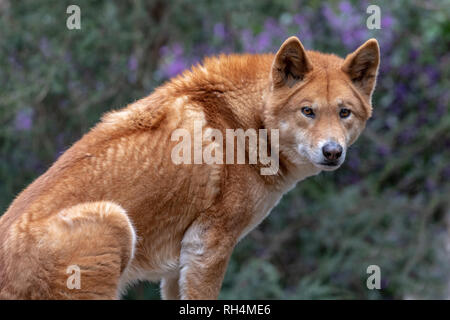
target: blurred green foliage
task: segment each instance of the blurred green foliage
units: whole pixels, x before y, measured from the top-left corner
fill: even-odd
[[[0,0],[0,213],[4,211],[18,193],[52,164],[59,155],[93,126],[105,111],[122,107],[148,94],[161,83],[206,55],[222,52],[251,52],[274,51],[288,35],[298,35],[307,48],[345,55],[371,36],[381,41],[382,66],[374,101],[374,114],[364,134],[350,150],[345,164],[340,170],[310,178],[298,184],[263,223],[237,246],[230,262],[220,297],[224,299],[354,299],[449,298],[448,249],[449,245],[450,143],[449,81],[450,7],[446,1],[393,1],[380,3],[383,20],[382,30],[368,31],[365,25],[367,2],[347,1],[252,1],[248,0],[210,1],[206,0],[142,1],[24,1]],[[126,297],[132,299],[160,298],[157,284],[141,283],[130,289]],[[382,290],[367,290],[367,268],[371,263],[381,267]],[[66,9],[72,3],[81,7],[81,30],[68,30]]]

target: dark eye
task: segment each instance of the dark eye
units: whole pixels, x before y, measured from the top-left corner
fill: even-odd
[[[309,107],[302,107],[301,112],[306,116],[312,118],[314,118],[315,115],[313,109]]]
[[[343,109],[341,109],[339,114],[341,118],[346,118],[350,116],[351,112],[349,109],[341,108]]]

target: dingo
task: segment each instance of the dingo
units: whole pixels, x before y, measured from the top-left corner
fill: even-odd
[[[118,299],[128,284],[138,280],[161,281],[162,297],[168,299],[213,299],[218,297],[228,260],[236,243],[263,220],[284,194],[299,181],[322,171],[336,169],[343,163],[348,147],[358,138],[371,114],[371,95],[374,90],[379,62],[378,41],[371,39],[345,58],[306,50],[295,36],[284,42],[276,55],[233,55],[210,58],[155,90],[152,94],[120,110],[106,114],[101,122],[63,154],[48,171],[36,180],[17,197],[0,220],[0,299]],[[202,133],[215,128],[224,134],[227,129],[279,130],[279,168],[275,174],[265,175],[259,173],[264,163],[205,163],[175,164],[170,157],[178,141],[171,140],[172,132],[181,128],[193,132],[195,122],[201,124]],[[220,152],[220,142],[212,139],[202,139],[203,149]],[[80,271],[76,274],[67,273],[74,266]]]

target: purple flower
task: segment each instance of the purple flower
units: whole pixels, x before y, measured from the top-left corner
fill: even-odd
[[[253,53],[255,52],[253,48],[252,42],[253,38],[252,32],[248,29],[244,29],[241,33],[241,43],[242,41],[244,51],[247,52]]]
[[[439,117],[445,116],[443,115],[446,114],[447,108],[447,104],[439,103],[438,104],[436,110],[436,115]]]
[[[293,19],[294,23],[298,25],[299,26],[303,26],[306,22],[303,16],[299,14],[295,14],[293,17]]]
[[[227,34],[225,28],[224,24],[222,23],[218,23],[214,25],[213,33],[214,31],[214,36],[221,40],[223,40],[225,39]]]
[[[64,133],[61,133],[56,136],[56,141],[57,149],[55,153],[55,159],[56,159],[64,152],[66,147],[64,143],[64,139],[65,139]]]
[[[450,179],[450,165],[448,165],[448,166],[444,168],[443,173],[443,177],[446,179]]]
[[[165,56],[169,54],[170,50],[168,46],[162,46],[159,51],[161,52],[159,52],[161,56]]]
[[[136,71],[138,66],[138,61],[136,57],[132,54],[132,56],[131,54],[128,60],[128,69],[131,71]]]
[[[395,92],[396,98],[397,98],[399,102],[403,102],[405,100],[408,93],[408,91],[406,85],[402,83],[399,83],[395,88]]]
[[[285,37],[286,35],[286,33],[284,29],[280,26],[276,20],[272,18],[269,18],[265,21],[264,26],[264,30],[270,34],[274,37]]]
[[[431,180],[433,179],[428,178],[427,180],[426,178],[425,186],[425,190],[428,192],[432,192],[436,190],[436,185],[435,181]]]
[[[39,44],[39,48],[43,55],[47,58],[51,55],[50,47],[48,39],[46,37],[42,37]]]
[[[179,43],[175,43],[172,47],[172,54],[176,56],[179,56],[183,55],[184,51],[184,50],[181,44]]]
[[[428,78],[429,85],[431,85],[435,84],[438,80],[440,76],[439,73],[439,71],[432,66],[428,66],[427,68],[426,66],[425,72]]]
[[[184,51],[184,50],[181,44],[179,43],[175,43],[169,46],[165,46],[161,47],[160,52],[161,55],[164,56],[174,55],[175,56],[179,56],[183,55]]]
[[[437,104],[436,112],[439,117],[444,115],[444,114],[448,112],[450,96],[447,91],[447,93],[444,94],[440,96],[437,102],[438,106]]]
[[[352,169],[356,170],[360,168],[361,162],[359,156],[355,155],[351,156],[353,157],[349,157],[348,162],[348,164]]]
[[[170,78],[175,76],[182,72],[185,68],[186,70],[186,64],[180,59],[176,59],[170,63],[165,69],[165,74]]]
[[[16,56],[14,55],[10,55],[9,57],[8,55],[8,60],[9,64],[11,64],[12,65],[14,69],[23,69],[22,65],[19,62]]]
[[[411,140],[415,138],[416,134],[416,128],[412,129],[413,128],[407,128],[406,130],[402,131],[399,136],[399,140],[402,144],[406,144],[410,142]]]
[[[420,55],[420,51],[416,49],[411,49],[409,53],[410,60],[414,61],[417,60],[417,59]]]
[[[30,130],[32,126],[32,122],[33,110],[29,108],[25,109],[23,109],[19,111],[16,115],[14,122],[14,126],[16,130],[21,131],[26,131]]]
[[[376,150],[378,154],[382,156],[383,157],[385,157],[391,154],[391,150],[390,150],[389,146],[385,145],[379,145]]]
[[[180,43],[176,43],[169,46],[165,46],[160,49],[160,53],[164,61],[161,68],[161,74],[165,77],[171,78],[177,75],[183,71],[187,67],[188,63],[184,55],[185,55],[184,50]]]
[[[334,12],[330,7],[326,5],[322,9],[322,13],[323,15],[331,26],[334,27],[340,28],[341,26],[341,22]]]
[[[271,38],[269,33],[265,31],[258,35],[256,44],[255,45],[255,51],[258,52],[262,52],[268,50],[270,46],[271,42]]]
[[[69,106],[69,101],[67,99],[63,99],[59,101],[59,107],[62,109],[67,109]],[[96,87],[97,90],[99,90],[98,88],[98,84]]]
[[[339,8],[341,12],[347,15],[351,15],[353,11],[350,2],[346,1],[344,1],[339,4]]]
[[[402,65],[404,66],[400,66],[398,70],[398,74],[402,76],[403,77],[408,77],[411,73],[411,66],[409,65]]]
[[[70,64],[72,61],[72,53],[70,51],[66,51],[64,52],[64,56],[63,58],[65,63]]]
[[[392,16],[388,14],[384,14],[384,15],[381,20],[381,26],[384,28],[391,28],[394,23],[394,20]]]

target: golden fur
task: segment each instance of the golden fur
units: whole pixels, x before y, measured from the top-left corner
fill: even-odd
[[[116,299],[129,283],[142,279],[161,282],[162,297],[169,299],[204,299],[217,298],[228,260],[237,241],[258,224],[285,193],[299,181],[325,169],[314,163],[319,142],[331,136],[346,148],[358,137],[371,113],[371,98],[379,62],[379,52],[376,40],[371,39],[344,60],[336,56],[305,50],[297,38],[293,37],[285,41],[276,55],[232,55],[210,58],[155,90],[152,94],[120,110],[106,114],[102,121],[64,153],[49,170],[37,179],[17,197],[0,220],[0,299]],[[258,165],[226,164],[173,164],[170,152],[177,143],[169,138],[176,128],[185,128],[192,132],[194,119],[207,128],[280,129],[280,168],[276,175],[261,176]],[[66,286],[68,265],[78,265],[81,270],[81,289],[70,289]],[[299,113],[299,107],[306,104],[313,105],[319,116],[312,122]],[[352,109],[352,117],[346,121],[339,118],[336,110],[343,104]]]

